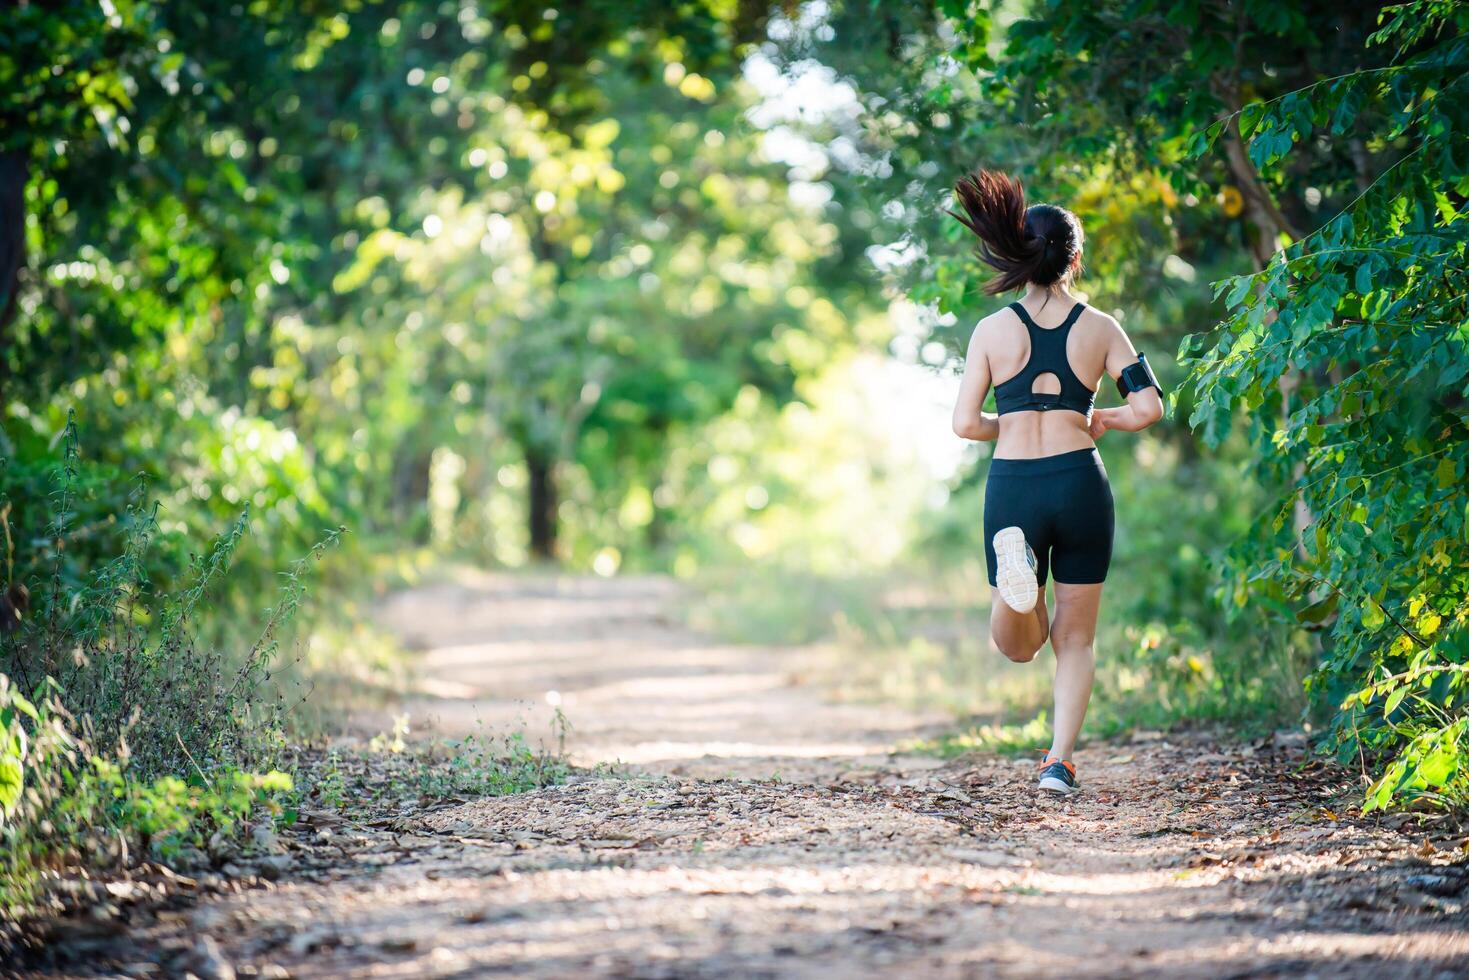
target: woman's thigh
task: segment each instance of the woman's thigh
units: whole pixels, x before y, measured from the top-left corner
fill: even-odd
[[[1059,583],[1096,584],[1104,582],[1110,565],[1114,538],[1114,504],[1109,482],[1104,469],[1099,462],[1094,466],[1078,467],[1057,475],[1055,489],[1064,495],[1057,511],[1051,565],[1053,578]]]
[[[1055,612],[1051,619],[1050,637],[1053,649],[1059,651],[1092,646],[1095,638],[1101,596],[1104,584],[1072,584],[1053,582],[1053,590],[1055,605]]]

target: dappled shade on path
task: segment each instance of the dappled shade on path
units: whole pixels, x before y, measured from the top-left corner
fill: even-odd
[[[577,764],[633,763],[645,771],[787,777],[813,759],[882,762],[897,742],[934,732],[948,720],[937,713],[922,716],[880,705],[828,703],[804,681],[822,662],[814,651],[723,644],[682,625],[675,605],[680,591],[669,579],[654,577],[600,578],[497,576],[461,571],[454,579],[399,595],[385,610],[385,622],[422,651],[422,678],[406,706],[414,720],[438,734],[453,736],[525,726],[533,739],[550,735],[554,701],[564,710],[572,728],[566,747]]]
[[[1414,840],[1403,817],[1379,824],[1334,813],[1344,774],[1307,758],[1299,736],[1222,746],[1206,735],[1145,733],[1129,743],[1090,746],[1079,754],[1084,793],[1064,800],[1035,796],[1030,762],[980,756],[948,762],[889,753],[897,739],[933,723],[886,707],[831,704],[800,677],[807,652],[732,648],[712,643],[668,618],[679,592],[667,582],[474,578],[406,594],[390,605],[389,619],[424,648],[426,686],[458,684],[463,696],[413,696],[451,734],[477,709],[497,723],[527,709],[516,700],[558,689],[573,723],[568,749],[583,763],[646,760],[647,765],[598,765],[559,785],[515,796],[433,802],[385,813],[355,828],[310,812],[294,832],[299,866],[275,887],[203,902],[189,918],[158,926],[146,939],[182,965],[199,956],[197,935],[212,936],[223,958],[266,975],[298,976],[939,977],[1453,976],[1469,968],[1463,852]]]

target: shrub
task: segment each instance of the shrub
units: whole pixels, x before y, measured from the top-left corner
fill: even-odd
[[[8,491],[17,486],[32,495],[21,501],[34,521],[38,472],[49,470],[49,514],[44,535],[21,539],[42,553],[20,565],[31,572],[27,598],[0,627],[0,844],[0,896],[11,913],[27,908],[39,868],[78,861],[106,867],[145,855],[166,859],[220,831],[230,833],[254,808],[290,790],[290,777],[271,770],[282,742],[281,721],[288,707],[280,688],[266,685],[279,663],[280,634],[301,605],[305,567],[341,534],[335,530],[283,574],[281,589],[259,635],[243,653],[199,641],[195,627],[247,532],[249,508],[199,553],[186,559],[179,588],[165,593],[155,588],[153,570],[174,560],[168,548],[161,556],[150,549],[160,536],[157,515],[137,486],[107,523],[119,545],[115,556],[77,560],[67,546],[87,531],[77,515],[96,511],[111,485],[102,474],[86,471],[79,457],[75,421],[62,433],[60,458],[48,467],[5,469],[0,491],[0,540],[8,578],[17,566],[9,514],[17,511]]]
[[[1233,115],[1266,182],[1282,179],[1316,145],[1380,147],[1388,166],[1364,189],[1349,170],[1323,191],[1348,203],[1313,232],[1278,249],[1260,272],[1219,282],[1231,313],[1217,329],[1186,342],[1195,406],[1191,422],[1215,440],[1241,415],[1257,449],[1255,469],[1265,485],[1282,488],[1275,505],[1237,550],[1232,586],[1238,606],[1268,605],[1322,636],[1318,669],[1308,684],[1313,695],[1334,711],[1329,734],[1340,759],[1375,764],[1379,777],[1366,794],[1366,810],[1400,803],[1469,805],[1469,563],[1464,546],[1469,525],[1463,490],[1469,471],[1469,335],[1465,329],[1464,257],[1469,244],[1466,100],[1451,91],[1469,78],[1469,12],[1461,6],[1415,1],[1386,8],[1370,47],[1386,66],[1329,78]],[[1219,137],[1230,120],[1221,120],[1197,137],[1197,152]]]

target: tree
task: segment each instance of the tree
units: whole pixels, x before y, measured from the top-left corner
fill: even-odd
[[[1469,180],[1469,104],[1458,95],[1469,75],[1469,14],[1458,5],[1417,1],[1390,8],[1366,50],[1379,58],[1375,67],[1320,80],[1213,122],[1194,145],[1200,150],[1238,130],[1266,181],[1282,181],[1324,142],[1334,147],[1361,145],[1376,159],[1392,159],[1364,188],[1351,172],[1342,172],[1321,193],[1348,203],[1316,228],[1271,257],[1264,270],[1219,283],[1231,313],[1217,331],[1192,338],[1194,421],[1217,439],[1242,414],[1258,452],[1258,468],[1271,480],[1301,495],[1315,519],[1298,543],[1287,494],[1273,518],[1237,554],[1235,591],[1239,602],[1271,592],[1299,605],[1300,622],[1329,632],[1330,644],[1311,686],[1337,710],[1331,730],[1343,759],[1369,752],[1384,766],[1368,794],[1367,809],[1416,798],[1461,804],[1469,797],[1469,714],[1465,714],[1466,666],[1469,662],[1469,564],[1463,545],[1469,526],[1462,490],[1469,468],[1469,342],[1465,282]],[[1289,376],[1294,390],[1287,407],[1280,382]]]
[[[474,181],[460,151],[467,131],[458,113],[419,111],[418,79],[448,77],[477,90],[504,80],[513,99],[546,107],[551,119],[576,126],[596,85],[586,70],[629,32],[682,50],[693,71],[729,72],[763,23],[763,5],[629,3],[591,8],[559,22],[541,5],[509,0],[487,6],[427,0],[357,3],[322,0],[290,4],[178,3],[144,0],[113,6],[69,0],[61,4],[22,3],[9,13],[0,45],[0,242],[0,331],[0,379],[10,396],[44,394],[179,325],[206,326],[247,376],[253,348],[283,298],[280,277],[333,256],[320,243],[352,229],[351,210],[362,190],[375,191],[396,208],[407,184]],[[297,281],[304,294],[322,283]]]
[[[345,292],[332,289],[362,243],[387,229],[406,235],[419,225],[423,190],[476,194],[496,184],[474,153],[486,121],[513,112],[535,115],[550,138],[572,138],[602,101],[597,73],[616,50],[630,77],[660,80],[667,60],[675,55],[693,78],[725,79],[738,69],[740,53],[762,30],[763,4],[630,2],[565,13],[514,0],[491,4],[418,2],[263,4],[136,2],[117,5],[23,3],[9,13],[0,48],[0,354],[1,453],[32,444],[24,430],[55,424],[53,398],[86,400],[96,409],[85,421],[86,458],[161,475],[200,465],[195,436],[210,444],[234,427],[221,419],[262,419],[287,439],[303,421],[295,363],[343,378],[342,353],[282,356],[289,340],[356,311]],[[346,469],[315,474],[338,513],[373,495]],[[399,465],[395,509],[404,510],[425,481],[427,458],[417,451]],[[204,473],[193,491],[208,501],[230,498],[204,489],[219,475]],[[338,460],[361,454],[329,447]]]
[[[473,151],[498,178],[480,197],[449,192],[421,202],[422,229],[411,237],[384,229],[362,244],[357,263],[338,278],[338,291],[381,306],[374,281],[386,282],[392,305],[380,324],[396,337],[365,376],[388,378],[412,364],[428,389],[457,392],[457,423],[414,437],[422,452],[450,444],[473,456],[498,443],[512,443],[525,469],[530,552],[545,559],[556,552],[567,467],[578,467],[588,497],[578,504],[603,545],[637,546],[617,524],[598,523],[599,514],[618,513],[630,492],[644,501],[629,531],[655,540],[666,527],[662,469],[671,440],[723,413],[746,387],[783,401],[814,355],[792,353],[801,343],[821,350],[844,339],[845,320],[823,296],[812,266],[827,255],[838,233],[819,206],[794,204],[785,192],[785,168],[759,158],[759,133],[742,120],[751,96],[733,81],[722,91],[675,59],[651,89],[631,69],[642,57],[631,52],[601,70],[598,114],[570,133],[559,132],[539,113],[503,113],[478,130]],[[442,409],[429,405],[422,418],[446,420]],[[471,452],[464,444],[469,432],[479,441]]]

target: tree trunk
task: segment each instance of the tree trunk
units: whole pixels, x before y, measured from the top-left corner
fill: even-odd
[[[1226,83],[1216,78],[1214,82],[1215,90],[1232,113],[1225,125],[1223,144],[1227,166],[1241,193],[1244,203],[1244,216],[1253,232],[1253,239],[1248,244],[1257,269],[1265,269],[1279,248],[1279,240],[1283,234],[1293,242],[1301,237],[1299,231],[1293,227],[1275,200],[1249,156],[1247,147],[1238,125],[1238,112],[1242,105],[1237,79]],[[1305,532],[1315,518],[1299,493],[1293,505],[1293,522],[1297,537],[1296,550],[1302,561],[1307,558]],[[1292,406],[1292,396],[1301,383],[1299,372],[1291,369],[1280,376],[1277,385],[1282,397],[1281,414],[1282,422],[1290,417]],[[1293,472],[1298,482],[1304,475],[1304,464],[1298,464]]]
[[[528,496],[528,521],[531,556],[538,560],[555,560],[558,524],[557,519],[558,497],[555,479],[555,460],[540,450],[526,450],[526,461],[529,479]]]
[[[428,516],[428,498],[430,487],[431,452],[415,449],[405,458],[401,458],[394,472],[392,509],[399,527],[399,531],[419,545],[427,544],[431,538]]]
[[[655,500],[652,506],[652,515],[645,531],[645,543],[651,555],[656,555],[661,552],[668,542],[669,536],[669,524],[666,509],[658,505]]]
[[[1283,233],[1293,241],[1300,237],[1299,232],[1292,226],[1275,201],[1268,187],[1264,184],[1250,158],[1234,117],[1227,122],[1224,145],[1228,167],[1238,186],[1244,201],[1244,213],[1255,234],[1255,240],[1249,243],[1257,269],[1264,269],[1279,247],[1279,237]]]
[[[21,270],[25,267],[25,189],[29,176],[29,164],[24,154],[17,151],[0,153],[0,390],[4,390],[8,379],[10,350],[6,329],[14,317],[17,306]]]

